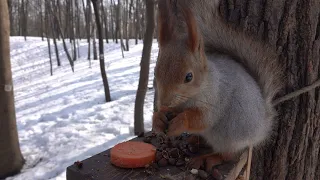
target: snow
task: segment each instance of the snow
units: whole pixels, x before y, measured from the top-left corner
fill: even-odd
[[[83,160],[109,148],[120,142],[133,138],[133,121],[134,103],[139,77],[141,54],[143,46],[141,41],[135,46],[134,40],[130,41],[130,52],[124,52],[125,59],[121,55],[120,44],[115,43],[105,44],[105,55],[106,69],[112,98],[112,102],[105,103],[103,86],[100,72],[99,61],[93,59],[91,69],[87,57],[87,40],[80,40],[80,58],[75,63],[75,70],[73,74],[63,49],[62,42],[58,41],[62,66],[57,67],[52,41],[51,41],[53,56],[53,76],[50,76],[50,68],[48,55],[47,42],[35,37],[28,37],[26,43],[23,37],[11,37],[11,59],[14,87],[17,124],[21,151],[27,162],[19,175],[7,178],[7,180],[22,180],[66,179],[66,168],[78,160]],[[146,130],[150,130],[153,104],[153,90],[148,90],[145,102],[144,118]],[[152,51],[150,68],[149,87],[152,87],[153,71],[158,50],[158,43],[154,40]]]

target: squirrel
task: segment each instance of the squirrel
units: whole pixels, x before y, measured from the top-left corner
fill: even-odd
[[[266,140],[272,132],[273,120],[276,115],[273,100],[282,87],[282,69],[277,56],[268,45],[258,41],[226,23],[218,13],[219,0],[159,0],[158,5],[158,35],[159,49],[158,58],[155,68],[155,73],[157,97],[156,104],[160,109],[153,114],[152,131],[161,132],[168,127],[167,136],[177,136],[184,132],[198,134],[205,138],[208,143],[216,153],[227,154],[232,154],[244,149],[249,146],[257,146]],[[175,116],[170,122],[165,114],[170,111],[174,112]]]

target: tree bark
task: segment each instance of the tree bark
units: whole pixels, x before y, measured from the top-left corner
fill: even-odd
[[[92,0],[94,10],[96,19],[97,30],[99,38],[99,54],[100,66],[101,74],[103,82],[104,87],[105,97],[106,102],[110,102],[111,100],[110,92],[108,83],[107,76],[105,69],[104,54],[104,46],[102,32],[103,32],[102,30],[100,18],[99,11],[99,1],[97,0]]]
[[[284,94],[294,91],[310,84],[319,79],[320,67],[320,1],[316,0],[294,0],[290,1],[284,0],[271,1],[263,0],[236,0],[232,1],[226,0],[221,0],[220,9],[222,14],[228,22],[240,27],[250,34],[255,35],[263,41],[270,43],[278,53],[282,63],[285,67],[286,71],[286,87],[283,93]],[[264,146],[255,150],[253,160],[251,179],[258,180],[303,180],[320,180],[320,99],[319,88],[316,89],[284,103],[277,107],[279,116],[276,120],[276,125],[270,141]]]
[[[21,153],[19,143],[18,135],[17,131],[15,111],[14,98],[13,86],[10,59],[10,45],[9,41],[10,33],[10,26],[8,8],[6,1],[0,1],[0,100],[0,154],[0,179],[4,178],[11,175],[18,173],[21,169],[24,163],[24,159]]]
[[[150,58],[152,46],[153,36],[155,25],[154,1],[152,0],[145,0],[146,6],[147,27],[145,32],[145,36],[141,62],[140,65],[141,66],[139,83],[135,101],[134,122],[134,131],[136,135],[141,134],[139,133],[144,132],[144,123],[143,114],[144,116],[143,110],[145,97],[147,90],[149,75],[149,70]]]

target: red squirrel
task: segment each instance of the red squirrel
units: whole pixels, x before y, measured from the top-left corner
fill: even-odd
[[[158,9],[158,30],[159,52],[155,70],[157,98],[156,103],[160,110],[154,113],[152,129],[157,132],[161,132],[168,126],[167,136],[175,136],[185,132],[199,134],[203,136],[216,153],[227,154],[238,152],[249,146],[255,146],[265,141],[270,134],[276,113],[272,104],[274,97],[281,88],[281,69],[276,55],[267,45],[260,42],[240,31],[229,26],[218,13],[219,0],[159,0]],[[177,114],[169,123],[166,114],[169,110]]]

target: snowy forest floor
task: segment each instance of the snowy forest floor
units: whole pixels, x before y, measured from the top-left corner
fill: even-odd
[[[134,137],[133,128],[134,102],[139,79],[140,63],[143,45],[141,41],[136,46],[134,40],[130,40],[130,51],[124,53],[125,58],[122,58],[120,44],[111,43],[105,44],[105,60],[112,100],[110,103],[105,103],[103,87],[98,60],[93,60],[91,69],[87,57],[87,50],[88,46],[86,40],[81,40],[79,48],[80,57],[75,63],[75,73],[72,72],[61,42],[58,40],[61,61],[62,65],[58,68],[52,41],[53,76],[50,76],[50,69],[47,42],[35,37],[28,37],[26,42],[23,37],[11,37],[11,59],[14,87],[17,125],[21,150],[26,162],[22,172],[16,176],[7,178],[7,180],[25,180],[66,179],[66,168],[78,160],[82,160],[107,149],[118,143]],[[151,119],[153,104],[153,90],[149,90],[146,97],[144,114],[146,131],[151,129]],[[158,43],[154,40],[151,57],[149,87],[152,87],[153,71],[158,50]]]

